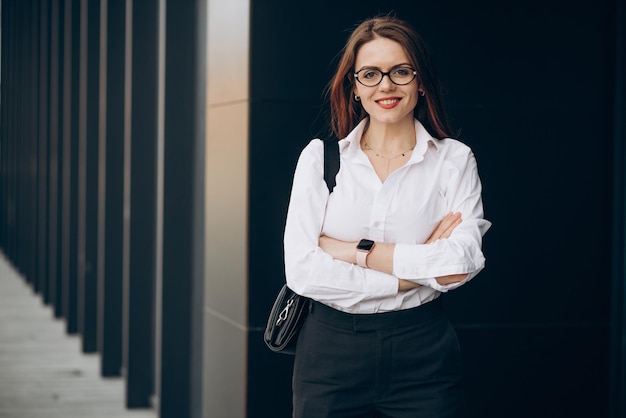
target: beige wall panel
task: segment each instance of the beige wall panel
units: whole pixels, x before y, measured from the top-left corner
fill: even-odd
[[[249,71],[249,0],[208,0],[207,99],[205,205],[205,230],[204,361],[203,416],[238,417],[244,418],[246,413],[247,322],[248,286],[248,225]]]
[[[234,327],[208,312],[205,316],[206,339],[205,350],[205,373],[206,379],[204,392],[204,417],[244,418],[246,414],[245,386],[246,382],[245,376],[247,365],[246,357],[247,347],[246,343],[247,333],[244,329]]]
[[[248,218],[247,214],[248,200],[248,106],[246,102],[225,106],[210,107],[208,114],[208,135],[206,151],[206,258],[205,307],[236,325],[247,326],[247,236]]]
[[[209,0],[208,61],[208,82],[209,86],[208,99],[209,105],[229,103],[248,99],[249,91],[248,87],[249,57],[249,14],[250,4],[249,0]]]

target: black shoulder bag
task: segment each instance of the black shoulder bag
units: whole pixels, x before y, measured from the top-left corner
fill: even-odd
[[[264,340],[266,344],[272,351],[287,354],[294,355],[298,334],[309,312],[311,301],[307,298],[296,294],[284,283],[271,309],[264,334]],[[336,184],[335,177],[339,170],[339,151],[337,139],[324,140],[324,179],[331,194]]]

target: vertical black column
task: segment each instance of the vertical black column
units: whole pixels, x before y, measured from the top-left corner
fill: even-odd
[[[28,122],[28,158],[27,162],[28,178],[27,198],[28,202],[28,215],[25,222],[28,227],[28,241],[24,263],[28,270],[27,274],[28,280],[34,291],[38,291],[38,247],[37,243],[38,195],[38,125],[39,121],[38,112],[38,82],[39,74],[38,67],[40,43],[39,29],[40,31],[39,18],[40,0],[31,0],[27,6],[29,10],[30,43],[29,70],[29,77],[28,81],[29,87]]]
[[[40,164],[42,160],[41,134],[42,126],[45,122],[42,118],[42,97],[43,93],[42,74],[45,70],[42,57],[43,51],[48,49],[46,33],[45,35],[43,21],[46,16],[43,14],[44,0],[32,0],[32,15],[33,35],[36,46],[32,52],[33,72],[31,81],[33,88],[33,102],[31,107],[32,111],[33,121],[31,134],[32,138],[33,153],[31,163],[33,167],[33,182],[32,189],[33,211],[31,221],[33,225],[31,257],[33,268],[31,281],[35,292],[42,293],[41,278],[47,268],[42,256],[46,252],[40,241],[42,233],[46,228],[45,222],[42,222],[41,190],[46,181],[42,177],[42,168]]]
[[[25,89],[26,101],[24,109],[24,121],[25,125],[24,136],[25,147],[24,152],[24,169],[25,173],[23,197],[24,206],[22,223],[24,228],[25,241],[23,247],[23,254],[21,262],[23,266],[25,277],[31,287],[35,290],[37,271],[36,221],[37,217],[36,204],[37,176],[37,149],[36,145],[37,117],[37,65],[39,36],[38,35],[38,5],[34,0],[24,2],[27,13],[27,69],[25,76]]]
[[[4,160],[3,169],[3,184],[5,192],[5,211],[4,215],[5,231],[5,250],[9,258],[15,259],[15,191],[14,182],[15,176],[14,172],[15,160],[15,156],[14,152],[15,146],[17,107],[17,83],[7,84],[6,104],[6,129],[5,134],[7,139],[2,151]],[[19,62],[19,57],[18,53],[19,49],[19,37],[16,30],[19,26],[19,19],[17,15],[17,2],[11,2],[7,5],[6,12],[9,19],[7,23],[7,41],[6,46],[9,59],[9,64],[7,70],[7,80],[16,80],[18,76]]]
[[[25,208],[23,199],[25,175],[24,165],[25,143],[25,111],[27,94],[26,85],[27,73],[24,69],[27,64],[28,50],[28,39],[26,30],[27,20],[24,2],[17,2],[15,12],[15,17],[18,24],[16,28],[16,70],[14,82],[16,87],[15,104],[15,116],[13,136],[13,156],[12,181],[13,209],[14,247],[12,257],[13,265],[24,275],[24,266],[22,260],[24,256],[24,244],[25,240],[23,224],[23,212]]]
[[[71,114],[70,143],[71,147],[69,209],[70,217],[69,221],[70,237],[69,252],[70,250],[67,289],[67,297],[65,315],[67,322],[67,332],[73,334],[77,332],[78,298],[78,255],[79,251],[78,244],[78,189],[79,175],[78,171],[79,159],[79,108],[80,80],[80,47],[81,35],[80,28],[81,24],[80,15],[81,0],[71,0],[71,13],[72,25],[70,44],[72,50],[70,64],[72,68],[70,109]],[[80,252],[84,251],[81,244]]]
[[[80,0],[80,16],[79,111],[77,177],[77,206],[78,210],[77,225],[77,331],[82,335],[82,352],[95,352],[97,347],[97,277],[96,273],[97,253],[98,177],[98,123],[99,75],[100,5],[98,0]]]
[[[1,163],[0,192],[2,196],[2,205],[0,205],[0,223],[2,227],[0,237],[4,253],[9,257],[10,249],[10,244],[9,207],[10,201],[9,186],[10,172],[9,145],[11,141],[12,113],[13,106],[12,99],[12,84],[8,82],[13,74],[13,69],[15,62],[13,43],[15,38],[14,28],[15,24],[15,19],[13,15],[14,3],[13,1],[6,0],[2,2],[2,51],[1,49],[2,59],[1,63],[2,67],[1,78],[3,87],[0,91],[1,95],[1,99],[0,104],[2,112],[1,126],[0,127],[3,140],[0,143],[0,161]]]
[[[13,98],[15,117],[11,131],[11,148],[10,152],[11,164],[10,185],[11,201],[11,207],[10,222],[12,231],[11,258],[15,267],[22,273],[20,260],[22,237],[20,227],[21,192],[20,188],[21,176],[21,150],[23,145],[22,136],[23,124],[21,120],[23,117],[22,105],[23,107],[23,97],[22,93],[24,75],[22,70],[24,63],[24,45],[23,26],[25,23],[23,13],[23,3],[15,3],[14,17],[17,23],[14,43],[15,47],[15,63],[14,84],[15,86]]]
[[[613,249],[611,307],[611,341],[610,394],[610,418],[620,418],[626,416],[626,267],[625,262],[626,256],[626,128],[626,6],[623,1],[616,1],[615,6],[616,29],[615,52],[615,96],[613,164],[614,168],[613,183]]]
[[[106,63],[101,62],[101,67],[105,67],[106,85],[105,154],[103,163],[105,164],[104,183],[104,263],[99,295],[99,348],[102,364],[101,372],[103,376],[120,376],[122,361],[122,286],[123,264],[123,241],[124,141],[124,102],[125,22],[125,0],[101,0],[106,8]]]
[[[79,252],[77,277],[78,287],[78,331],[82,336],[82,351],[94,353],[97,349],[97,304],[98,222],[98,182],[99,162],[98,158],[99,142],[98,124],[99,120],[100,34],[100,0],[81,0],[81,67],[80,71],[81,95],[80,103],[81,121],[79,140],[79,182],[78,193],[79,215],[78,228]]]
[[[78,132],[77,155],[77,226],[76,232],[77,252],[76,281],[77,331],[81,336],[85,330],[85,257],[86,221],[86,160],[87,136],[86,132],[87,122],[87,91],[88,33],[89,29],[88,12],[88,0],[80,0],[79,26],[79,38],[78,53],[79,57],[78,80]]]
[[[45,301],[49,293],[48,282],[49,269],[48,264],[48,232],[49,228],[48,201],[48,166],[49,112],[48,108],[49,102],[49,89],[50,81],[49,68],[50,32],[49,28],[50,16],[50,0],[41,0],[40,24],[39,75],[38,89],[39,93],[38,102],[39,106],[38,139],[38,215],[37,219],[38,229],[37,241],[38,245],[37,261],[38,265],[38,288]]]
[[[9,9],[9,0],[5,0],[0,3],[1,14],[0,18],[1,22],[0,31],[1,35],[0,42],[0,82],[2,86],[7,86],[8,60],[9,56],[8,52],[9,26],[9,21],[8,17]],[[6,174],[5,146],[7,141],[0,141],[0,201],[2,204],[0,206],[0,247],[6,254],[6,211],[5,207],[6,203]],[[7,129],[7,124],[8,116],[3,103],[7,103],[8,96],[6,87],[0,90],[0,134],[2,138],[8,138]]]
[[[69,61],[66,65],[66,16],[66,0],[53,0],[58,2],[58,14],[57,18],[58,26],[56,31],[58,35],[58,104],[59,108],[57,116],[56,139],[57,148],[56,157],[56,175],[55,179],[57,189],[55,194],[56,204],[56,213],[53,221],[56,225],[55,243],[56,247],[56,276],[53,305],[55,317],[60,318],[64,316],[65,299],[67,295],[64,289],[66,281],[64,275],[67,271],[69,246],[64,245],[69,242],[69,232],[65,227],[65,223],[69,223],[64,210],[67,205],[65,195],[69,190],[69,177],[65,172],[69,167],[65,165],[69,163],[69,140],[66,144],[65,135],[66,126],[69,129],[69,106],[68,97],[70,90],[66,83],[71,81],[66,75],[66,71],[68,71]],[[68,177],[67,186],[64,177]]]
[[[85,199],[85,256],[84,273],[85,277],[84,298],[85,311],[84,315],[83,350],[87,352],[93,352],[97,350],[98,267],[99,212],[103,210],[99,203],[99,155],[100,145],[99,140],[100,88],[100,21],[100,0],[88,0],[87,66],[86,139],[86,164],[85,180],[86,184]]]
[[[8,42],[9,34],[8,27],[9,21],[8,17],[9,9],[9,0],[5,0],[0,3],[0,32],[1,36],[0,41],[0,82],[2,86],[7,86],[8,58]],[[0,203],[0,241],[0,247],[6,254],[6,212],[5,208],[6,202],[5,147],[6,141],[0,141]],[[3,87],[0,91],[0,136],[7,139],[7,115],[3,103],[7,103],[7,89]]]
[[[12,181],[12,152],[14,138],[15,103],[14,99],[15,85],[7,81],[12,80],[16,73],[16,65],[17,61],[15,44],[17,38],[15,29],[18,23],[15,14],[15,1],[7,1],[5,5],[3,1],[3,34],[6,34],[6,42],[3,35],[3,54],[6,58],[6,64],[2,75],[5,77],[2,91],[4,95],[1,103],[5,117],[3,121],[3,136],[7,140],[2,142],[2,188],[4,196],[3,203],[3,248],[9,258],[13,256],[13,225],[12,216],[13,210]]]
[[[127,294],[125,298],[125,339],[126,401],[128,407],[148,407],[154,391],[154,318],[156,250],[157,137],[158,69],[158,1],[136,1],[132,2],[132,97],[130,197],[130,253],[128,282],[125,287]]]
[[[184,418],[194,416],[201,401],[195,394],[201,392],[201,354],[202,311],[197,300],[202,298],[202,243],[203,169],[199,162],[204,154],[203,147],[203,84],[197,81],[203,77],[203,70],[199,64],[198,26],[202,19],[203,0],[183,2],[167,2],[166,12],[164,164],[163,205],[162,315],[160,373],[160,417],[165,418]]]
[[[78,156],[78,96],[80,23],[79,14],[80,0],[65,0],[64,5],[63,40],[64,49],[63,60],[63,102],[61,176],[61,224],[60,231],[61,243],[60,250],[61,314],[66,320],[67,331],[75,334],[77,327],[77,275],[77,194],[78,178],[77,174]]]
[[[59,33],[62,26],[59,21],[61,16],[60,9],[61,0],[51,0],[50,5],[50,77],[49,104],[48,109],[49,113],[48,152],[48,174],[47,178],[48,200],[48,283],[47,292],[44,297],[44,301],[53,305],[56,316],[57,312],[56,306],[60,307],[58,289],[60,278],[58,274],[58,228],[59,163],[59,134],[62,103],[61,99],[62,95],[60,71],[61,65],[59,58],[62,54],[62,50]]]

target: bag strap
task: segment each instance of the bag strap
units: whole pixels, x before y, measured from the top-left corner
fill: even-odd
[[[336,184],[336,179],[335,179],[340,167],[340,157],[339,152],[338,139],[332,138],[323,141],[324,147],[324,179],[331,194]]]

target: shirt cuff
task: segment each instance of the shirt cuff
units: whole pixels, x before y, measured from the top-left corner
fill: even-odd
[[[437,282],[436,278],[431,278],[414,280],[414,282],[420,284],[420,285],[429,287],[433,289],[444,293],[449,291],[455,289],[464,284],[470,279],[469,274],[468,277],[461,281],[447,284],[443,285]]]
[[[388,274],[369,269],[365,269],[366,282],[367,284],[366,294],[371,296],[371,301],[377,304],[374,311],[374,313],[384,307],[378,306],[381,302],[380,298],[386,298],[397,295],[398,291],[398,279],[395,277]],[[366,304],[370,301],[366,300]]]
[[[330,255],[324,252],[321,248],[317,247],[314,254],[315,259],[309,277],[307,288],[321,294],[328,293],[334,293],[347,295],[351,294],[350,298],[355,297],[362,303],[369,303],[368,301],[397,295],[398,289],[398,279],[391,275],[366,268],[363,268],[353,264],[333,259]],[[337,274],[338,268],[343,269],[341,273]],[[345,280],[337,279],[337,276],[345,278]]]
[[[480,254],[476,256],[477,260],[473,260],[463,254],[461,248],[455,249],[454,247],[448,248],[444,245],[437,242],[433,244],[420,245],[396,244],[393,259],[393,275],[399,278],[411,280],[432,278],[455,274],[470,273],[479,271],[484,263],[484,257]],[[445,251],[456,251],[462,252],[453,257],[444,257]]]

